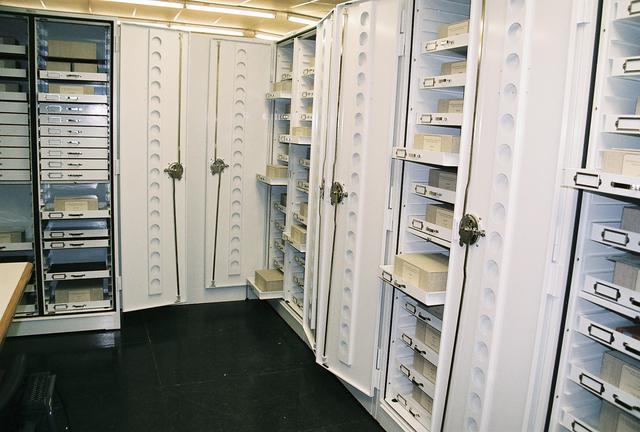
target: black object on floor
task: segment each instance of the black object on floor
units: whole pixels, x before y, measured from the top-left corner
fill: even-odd
[[[29,353],[28,370],[33,371],[47,370],[56,375],[56,387],[66,409],[73,432],[129,431],[270,432],[282,431],[309,432],[374,432],[383,430],[334,376],[316,364],[312,353],[270,306],[258,300],[201,305],[177,306],[125,314],[121,331],[10,338],[5,342],[0,359],[5,360],[18,353]]]

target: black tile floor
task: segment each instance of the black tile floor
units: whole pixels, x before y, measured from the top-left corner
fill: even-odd
[[[4,360],[16,353],[28,353],[30,371],[48,370],[57,375],[57,387],[67,409],[73,432],[130,431],[201,431],[245,431],[374,432],[383,430],[336,378],[315,363],[312,353],[270,306],[257,300],[214,304],[168,307],[125,314],[121,331],[12,338],[7,340],[0,356]]]

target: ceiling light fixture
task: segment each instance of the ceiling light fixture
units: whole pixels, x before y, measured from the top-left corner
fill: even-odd
[[[190,3],[186,3],[186,9],[207,12],[238,15],[256,17],[262,18],[275,19],[276,15],[275,12],[263,10],[245,8],[235,7],[214,6]]]
[[[106,0],[110,2],[131,4],[149,6],[163,7],[167,8],[180,9],[184,8],[184,4],[179,2],[160,0]]]
[[[300,16],[296,15],[293,15],[289,14],[288,17],[288,21],[296,23],[308,25],[313,25],[311,26],[318,24],[319,20],[317,20]]]
[[[273,34],[263,33],[256,32],[255,37],[255,38],[263,40],[272,41],[276,41],[280,40],[283,36]]]
[[[244,32],[239,30],[235,30],[219,28],[209,27],[192,26],[178,25],[170,25],[170,28],[176,30],[192,32],[222,35],[231,36],[237,36],[241,37],[244,36]]]

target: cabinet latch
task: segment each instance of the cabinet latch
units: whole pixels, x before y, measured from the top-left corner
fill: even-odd
[[[214,160],[212,159],[209,166],[211,174],[214,175],[221,174],[224,170],[224,169],[229,167],[229,165],[225,163],[224,159],[218,158]]]
[[[342,203],[343,199],[348,197],[348,193],[344,189],[343,185],[337,182],[333,182],[331,186],[330,193],[330,199],[331,205],[336,205]]]
[[[171,162],[168,167],[164,169],[164,172],[167,173],[170,178],[178,180],[181,180],[183,176],[184,172],[184,166],[179,162]]]
[[[475,244],[480,238],[485,236],[485,231],[479,228],[479,220],[476,216],[469,214],[465,214],[462,219],[460,223],[459,230],[459,235],[460,239],[459,242],[460,246],[467,245],[469,246]]]

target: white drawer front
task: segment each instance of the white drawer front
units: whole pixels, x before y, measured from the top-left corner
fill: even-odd
[[[104,104],[108,103],[108,97],[105,95],[83,95],[67,94],[45,93],[40,93],[38,96],[38,100],[43,102],[52,101],[67,102],[90,103],[99,103]]]
[[[0,68],[0,77],[7,77],[22,78],[26,78],[26,69],[8,68]]]
[[[28,114],[28,104],[25,102],[6,102],[2,101],[4,102],[0,102],[0,112],[7,113],[11,113]]]
[[[0,170],[30,170],[30,159],[0,159]]]
[[[107,229],[68,230],[59,230],[54,229],[43,231],[43,238],[47,240],[64,239],[75,239],[90,238],[109,237],[109,230]]]
[[[56,273],[50,272],[45,272],[45,280],[48,281],[67,280],[90,279],[98,279],[110,277],[110,270],[99,270],[97,271],[86,271],[60,272]]]
[[[10,159],[14,158],[23,159],[29,159],[30,155],[29,152],[29,148],[23,147],[0,147],[0,159]]]
[[[14,136],[16,137],[8,136],[0,136],[0,147],[29,147],[29,140],[28,136]]]
[[[88,115],[101,115],[106,116],[109,114],[108,105],[98,104],[67,104],[41,103],[39,106],[39,114],[65,114]]]
[[[0,113],[0,124],[15,125],[28,125],[29,123],[28,114],[3,113]]]
[[[29,126],[10,125],[6,125],[0,124],[0,135],[17,136],[22,136],[29,137]]]
[[[79,160],[71,159],[56,159],[52,160],[41,160],[40,165],[41,169],[53,169],[76,170],[108,170],[108,160],[88,159],[77,159]]]
[[[0,90],[0,100],[7,101],[27,101],[27,93],[25,92],[1,92]]]
[[[73,211],[44,211],[41,213],[42,219],[47,220],[57,220],[80,219],[91,219],[110,218],[110,210],[88,210],[86,211],[81,211],[77,212]]]
[[[0,170],[0,181],[30,181],[30,170]]]
[[[109,131],[107,127],[98,127],[66,126],[40,126],[39,130],[41,136],[80,137],[108,137]]]
[[[83,126],[109,126],[108,117],[102,116],[67,115],[61,115],[41,114],[39,117],[39,121],[41,125],[60,125]]]
[[[50,250],[51,249],[57,249],[92,248],[100,248],[109,246],[109,242],[108,238],[103,240],[70,240],[66,241],[62,240],[58,241],[48,241],[44,242],[44,249]]]
[[[75,171],[71,170],[65,171],[59,171],[43,170],[41,173],[41,177],[42,181],[104,181],[109,180],[109,172],[100,170],[90,171],[92,170],[81,170]]]
[[[98,148],[108,148],[109,142],[107,138],[76,138],[54,137],[42,137],[39,139],[41,147],[67,147]]]
[[[76,148],[44,148],[40,150],[42,158],[67,159],[108,159],[108,149]]]
[[[98,81],[102,82],[107,81],[107,73],[78,72],[60,71],[49,71],[45,70],[43,71],[39,71],[40,78],[47,79],[56,79],[76,81]]]

